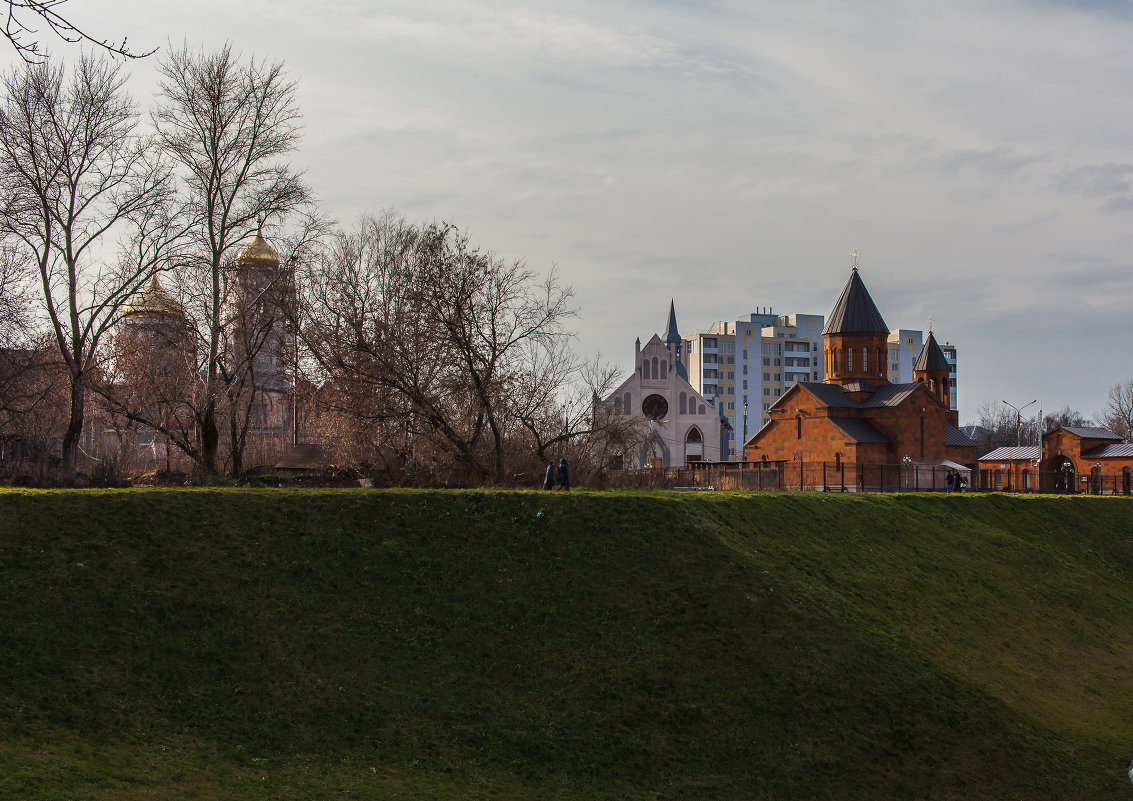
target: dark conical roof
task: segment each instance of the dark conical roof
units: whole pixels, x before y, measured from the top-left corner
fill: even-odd
[[[915,372],[924,371],[949,371],[951,368],[945,355],[936,340],[934,334],[930,331],[927,341],[925,342],[913,368]]]
[[[674,344],[681,344],[682,340],[677,328],[675,316],[675,303],[672,299],[667,324],[667,333],[664,341],[667,345]]]
[[[889,330],[855,267],[852,271],[851,276],[829,316],[822,334],[854,333],[861,332],[889,333]]]

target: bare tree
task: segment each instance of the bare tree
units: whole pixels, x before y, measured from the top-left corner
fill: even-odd
[[[1115,384],[1109,389],[1104,407],[1099,416],[1099,423],[1113,431],[1123,438],[1126,442],[1133,441],[1133,379]]]
[[[1043,415],[1043,425],[1042,432],[1046,433],[1059,427],[1086,427],[1091,426],[1093,422],[1076,410],[1071,409],[1068,404],[1060,409]]]
[[[31,266],[21,255],[14,243],[0,242],[0,348],[11,348],[23,345],[30,341],[34,325],[32,307],[34,295],[31,284],[32,273]]]
[[[70,377],[70,419],[61,445],[64,471],[73,472],[83,423],[86,383],[98,356],[103,336],[116,320],[120,308],[161,263],[176,235],[168,204],[169,175],[137,128],[138,120],[134,104],[123,89],[124,78],[116,66],[84,54],[67,78],[64,66],[41,62],[4,76],[0,104],[0,183],[5,195],[0,220],[5,237],[34,265],[49,326]],[[122,250],[114,254],[115,234]]]
[[[213,52],[191,51],[187,44],[169,53],[159,66],[162,78],[153,119],[163,148],[179,163],[179,175],[191,206],[192,254],[178,274],[189,315],[196,325],[199,385],[192,394],[200,437],[199,464],[207,472],[217,472],[222,413],[238,405],[248,377],[247,362],[234,366],[225,333],[230,314],[228,267],[236,251],[265,220],[280,220],[311,203],[311,191],[285,160],[300,144],[300,113],[295,100],[295,84],[288,79],[281,64],[242,60],[228,44]]]
[[[26,63],[38,63],[48,59],[38,37],[43,27],[59,38],[70,43],[90,43],[102,49],[109,55],[132,59],[145,57],[156,52],[156,48],[140,53],[132,51],[127,47],[127,38],[116,44],[108,40],[99,39],[74,23],[61,9],[68,0],[7,0],[7,10],[3,26],[3,35]]]
[[[534,426],[539,402],[554,395],[561,382],[541,382],[530,375],[535,366],[574,364],[558,350],[567,336],[561,325],[572,313],[569,288],[561,287],[553,274],[540,279],[521,262],[508,263],[472,247],[467,238],[451,225],[414,226],[389,213],[381,218],[364,218],[353,233],[340,233],[316,262],[303,284],[303,338],[325,381],[366,394],[370,419],[403,426],[407,447],[419,464],[425,451],[458,463],[476,481],[504,481],[527,432],[519,414],[523,406]]]

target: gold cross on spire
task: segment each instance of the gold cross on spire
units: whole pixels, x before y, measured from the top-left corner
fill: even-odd
[[[859,267],[859,261],[861,254],[860,249],[856,247],[852,249],[850,254],[851,260],[851,266],[853,271],[858,271]]]
[[[930,334],[933,333],[934,317],[930,315],[928,319],[928,329]]]

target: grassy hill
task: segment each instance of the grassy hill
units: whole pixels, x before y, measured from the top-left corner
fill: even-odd
[[[583,493],[204,489],[200,490],[0,492],[0,799],[1028,799],[1133,799],[1125,769],[1133,744],[1133,505],[1123,498]]]

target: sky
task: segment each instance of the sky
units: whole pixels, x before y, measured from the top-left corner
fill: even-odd
[[[1068,405],[1089,417],[1102,410],[1109,386],[1133,378],[1133,241],[1133,8],[1129,2],[977,2],[626,0],[517,3],[474,0],[329,0],[318,3],[289,0],[70,0],[65,12],[95,35],[162,51],[129,65],[131,93],[145,106],[153,92],[156,62],[171,40],[212,49],[228,40],[248,57],[282,61],[297,84],[306,132],[292,163],[305,173],[326,211],[348,227],[361,213],[393,209],[413,221],[445,220],[458,224],[481,247],[545,273],[552,268],[576,291],[578,350],[632,369],[634,340],[663,331],[671,298],[682,333],[702,331],[767,306],[782,314],[829,313],[849,275],[851,249],[860,249],[861,275],[890,328],[926,329],[931,315],[938,340],[957,345],[960,423],[974,422],[981,403],[1029,403],[1049,412]],[[72,47],[51,43],[65,58]]]

